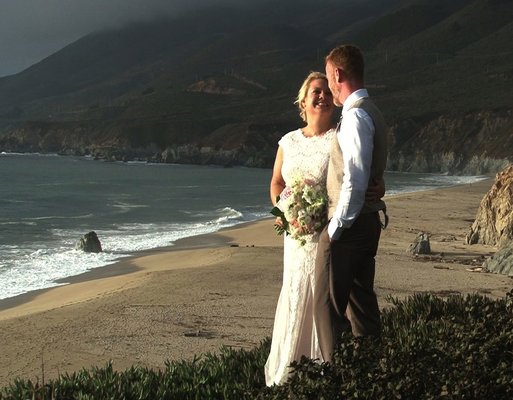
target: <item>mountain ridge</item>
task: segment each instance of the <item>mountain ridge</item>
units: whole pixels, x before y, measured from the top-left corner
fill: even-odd
[[[513,78],[513,55],[509,43],[513,28],[513,0],[456,0],[452,2],[416,0],[352,1],[342,4],[331,0],[321,0],[316,7],[304,0],[293,3],[288,1],[270,7],[271,2],[219,9],[205,9],[179,18],[134,24],[124,28],[87,35],[37,64],[13,76],[0,78],[0,151],[33,151],[85,155],[106,159],[137,159],[161,162],[208,163],[271,167],[279,137],[302,124],[293,102],[300,84],[310,70],[324,70],[323,57],[332,47],[343,42],[353,42],[364,50],[367,67],[367,87],[391,126],[392,135],[389,168],[407,171],[466,173],[491,173],[512,160],[513,145],[510,141],[513,97],[510,89]],[[474,137],[473,146],[461,147],[470,136]]]

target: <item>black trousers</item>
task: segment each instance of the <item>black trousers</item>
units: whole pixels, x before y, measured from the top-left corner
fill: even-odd
[[[343,231],[342,236],[338,240],[330,242],[326,227],[320,234],[316,261],[314,297],[314,317],[321,350],[324,361],[331,361],[332,354],[343,331],[352,331],[355,336],[370,335],[379,336],[381,327],[380,320],[380,313],[376,295],[374,291],[375,259],[381,232],[381,225],[378,212],[360,215],[349,229]]]

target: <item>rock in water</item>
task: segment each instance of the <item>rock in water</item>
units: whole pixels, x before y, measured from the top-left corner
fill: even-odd
[[[102,252],[102,247],[97,235],[93,230],[83,236],[77,243],[75,247],[78,250],[83,250],[84,252],[88,252],[97,253]]]
[[[428,234],[423,232],[419,232],[416,237],[415,241],[411,244],[410,245],[408,251],[412,253],[413,254],[430,254],[431,252],[429,239],[429,235]]]
[[[496,175],[496,179],[492,187],[482,200],[474,222],[469,232],[466,236],[466,244],[473,244],[478,243],[502,247],[513,240],[513,163]]]

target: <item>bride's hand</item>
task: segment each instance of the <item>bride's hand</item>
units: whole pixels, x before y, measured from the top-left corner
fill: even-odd
[[[283,223],[281,218],[280,217],[276,217],[274,224],[274,225],[281,226],[279,227],[283,226]]]
[[[379,178],[375,178],[370,182],[365,195],[365,201],[368,203],[375,203],[379,201],[383,197],[385,193],[385,183],[383,177]]]

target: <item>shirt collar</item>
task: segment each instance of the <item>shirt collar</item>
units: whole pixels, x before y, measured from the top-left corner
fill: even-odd
[[[350,109],[354,103],[360,99],[365,97],[369,97],[367,89],[358,89],[349,95],[346,99],[343,106],[342,115],[345,111]]]

